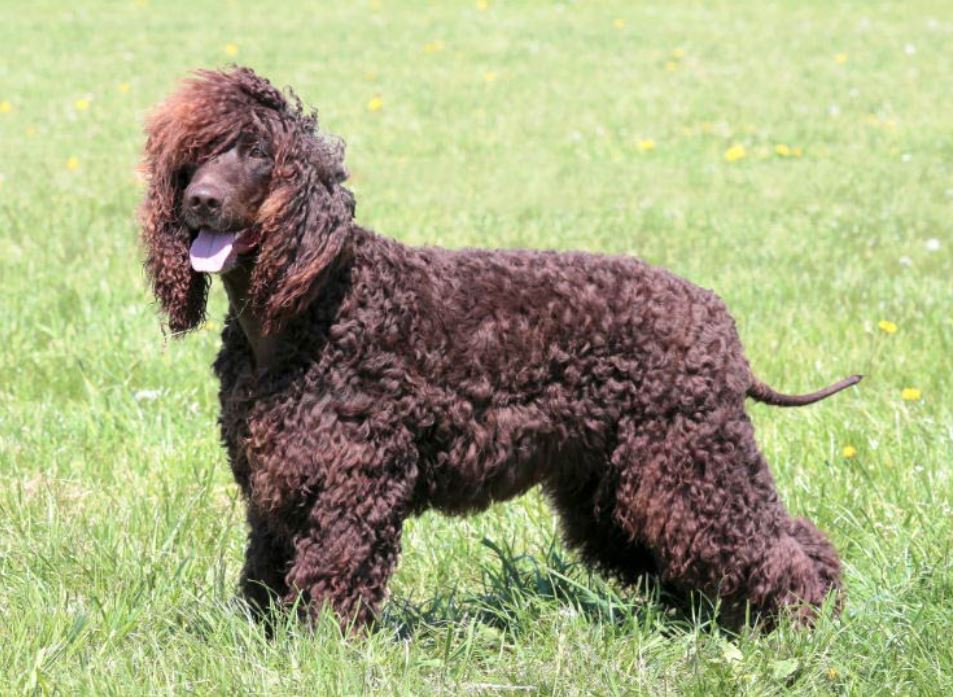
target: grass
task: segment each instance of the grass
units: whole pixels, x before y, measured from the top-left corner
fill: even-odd
[[[950,138],[953,19],[944,0],[864,2],[554,3],[343,3],[70,2],[43,0],[5,11],[0,43],[0,291],[0,692],[76,694],[689,694],[751,693],[948,694],[953,687],[953,480],[953,288],[953,142]],[[846,562],[847,603],[840,618],[824,617],[812,633],[784,626],[773,634],[730,636],[699,614],[670,612],[651,587],[624,591],[586,573],[559,543],[556,521],[535,493],[465,520],[426,515],[411,522],[382,631],[362,640],[343,640],[328,617],[311,631],[290,622],[270,641],[231,604],[243,546],[242,508],[217,439],[215,387],[209,368],[225,303],[220,287],[213,288],[210,329],[178,342],[164,339],[141,272],[134,212],[142,187],[135,174],[144,115],[188,69],[234,61],[249,64],[319,107],[324,128],[347,137],[360,222],[410,243],[575,249],[635,254],[718,291],[732,309],[756,373],[787,391],[807,390],[856,371],[868,375],[863,385],[813,408],[787,411],[752,405],[759,437],[787,505],[827,529]],[[920,389],[920,400],[901,400],[905,387]],[[897,323],[895,335],[877,329],[880,319]],[[735,145],[744,157],[724,159]]]

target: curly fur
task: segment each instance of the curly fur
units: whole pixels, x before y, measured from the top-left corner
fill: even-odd
[[[730,315],[715,294],[634,258],[577,253],[412,248],[357,226],[340,142],[318,133],[316,118],[248,69],[202,72],[162,105],[149,122],[144,166],[151,178],[142,211],[146,269],[173,331],[192,329],[202,320],[208,281],[188,268],[188,232],[177,219],[183,169],[202,163],[248,129],[268,135],[276,145],[275,177],[258,217],[263,243],[251,276],[248,301],[279,348],[273,364],[256,367],[253,346],[230,307],[214,369],[221,383],[221,433],[235,477],[247,501],[250,535],[241,586],[255,606],[302,597],[313,614],[326,602],[346,621],[362,624],[374,618],[399,555],[402,522],[429,507],[457,515],[477,511],[539,485],[561,517],[566,540],[592,566],[627,583],[651,573],[673,588],[702,591],[731,605],[774,614],[787,605],[815,607],[841,582],[838,558],[830,543],[810,522],[787,515],[743,407],[755,382]]]

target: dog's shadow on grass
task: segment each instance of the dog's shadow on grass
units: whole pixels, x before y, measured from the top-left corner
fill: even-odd
[[[454,625],[461,626],[473,621],[517,636],[540,616],[553,611],[582,615],[591,623],[611,625],[623,632],[628,623],[671,634],[687,631],[694,627],[711,626],[717,610],[703,598],[684,598],[667,592],[655,578],[645,578],[637,586],[622,593],[586,570],[581,563],[565,559],[553,541],[541,559],[528,554],[517,554],[511,549],[484,538],[482,544],[494,552],[497,564],[482,566],[482,592],[445,591],[423,601],[394,597],[384,608],[377,627],[402,639],[413,637],[423,631]]]
[[[541,557],[515,552],[484,537],[482,544],[494,552],[494,563],[481,566],[480,592],[447,589],[421,601],[394,595],[383,609],[374,629],[402,640],[425,636],[430,632],[478,625],[516,637],[535,627],[542,616],[556,614],[580,616],[588,623],[610,627],[621,634],[651,631],[670,637],[695,632],[710,633],[717,627],[718,608],[703,596],[669,593],[656,578],[645,577],[635,586],[622,591],[587,569],[581,562],[565,559],[554,539]],[[294,636],[302,626],[303,607],[272,609],[258,614],[240,597],[234,596],[222,602],[227,613],[240,615],[251,624],[264,628],[263,637],[272,638],[277,634]],[[183,613],[183,623],[189,631],[202,636],[213,632],[214,620]],[[337,620],[327,609],[326,626],[338,628]]]

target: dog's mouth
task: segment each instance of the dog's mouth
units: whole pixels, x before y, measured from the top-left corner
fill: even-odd
[[[239,231],[221,232],[206,228],[200,228],[191,244],[190,251],[190,262],[193,270],[203,273],[224,273],[235,267],[241,255],[249,253],[257,247],[260,236],[260,230],[256,226]]]

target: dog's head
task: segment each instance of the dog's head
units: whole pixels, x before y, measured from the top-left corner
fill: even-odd
[[[209,273],[228,273],[239,265],[250,268],[249,299],[267,334],[276,331],[307,304],[324,274],[341,255],[354,213],[354,198],[343,185],[347,175],[342,141],[318,132],[316,115],[305,112],[292,92],[284,94],[246,67],[223,71],[199,71],[154,111],[148,121],[143,167],[149,186],[140,210],[146,270],[173,333],[185,333],[204,319]]]

